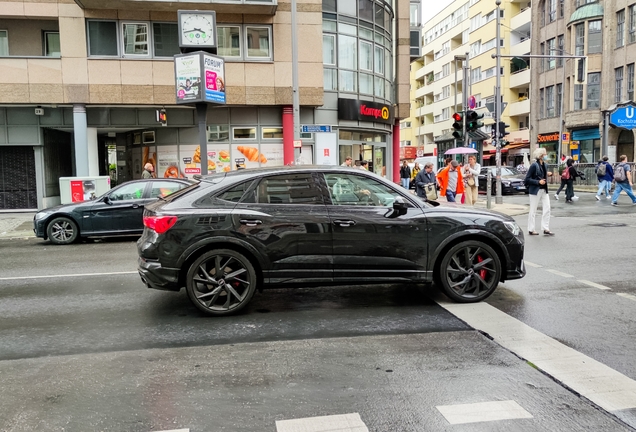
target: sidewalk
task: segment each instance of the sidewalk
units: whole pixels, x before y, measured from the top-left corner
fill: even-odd
[[[0,213],[0,240],[9,239],[22,239],[35,237],[33,230],[33,219],[35,212],[25,212],[23,213]]]
[[[493,196],[491,201],[492,205],[490,209],[488,209],[511,216],[515,216],[524,214],[528,213],[529,209],[529,205],[510,204],[510,203],[495,204],[495,197]],[[478,201],[476,202],[474,207],[480,209],[486,209],[487,204],[486,200],[486,196],[480,194]],[[437,201],[441,203],[447,203],[446,198],[441,196]],[[455,204],[460,207],[471,208],[468,206],[466,206],[460,203]]]

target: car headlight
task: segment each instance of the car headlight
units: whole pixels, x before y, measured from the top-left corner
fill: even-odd
[[[509,181],[502,181],[502,184],[506,186],[510,186],[511,182]]]
[[[35,216],[35,220],[40,220],[48,216],[48,213],[44,212],[37,212]]]
[[[503,222],[505,226],[514,236],[518,236],[521,232],[521,229],[517,223],[508,221],[504,221],[506,222]]]

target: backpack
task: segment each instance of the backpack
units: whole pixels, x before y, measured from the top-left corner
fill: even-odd
[[[614,180],[617,182],[625,182],[627,179],[624,166],[623,164],[620,164],[615,168],[614,173]]]
[[[607,167],[605,163],[604,162],[600,162],[597,168],[597,176],[600,177],[601,177],[605,176]]]
[[[570,178],[570,167],[566,166],[566,167],[563,172],[561,176],[561,179],[564,180],[569,180]]]

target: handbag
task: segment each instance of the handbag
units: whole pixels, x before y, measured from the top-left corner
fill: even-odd
[[[438,200],[437,187],[435,183],[431,183],[424,185],[424,189],[427,200],[431,201]]]
[[[473,177],[469,177],[467,180],[467,185],[473,187],[471,186],[475,186],[475,181]]]

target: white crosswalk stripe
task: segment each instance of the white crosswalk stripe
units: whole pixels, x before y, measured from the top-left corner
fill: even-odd
[[[497,401],[467,404],[439,406],[436,407],[449,423],[453,425],[458,424],[517,419],[522,419],[533,418],[533,416],[516,402],[511,399],[506,401]]]
[[[344,414],[306,418],[276,421],[277,432],[368,432],[368,429],[360,417],[359,413]]]
[[[608,287],[603,285],[597,284],[597,283],[585,280],[578,280],[578,282],[594,287],[603,290],[610,290],[612,289]]]

